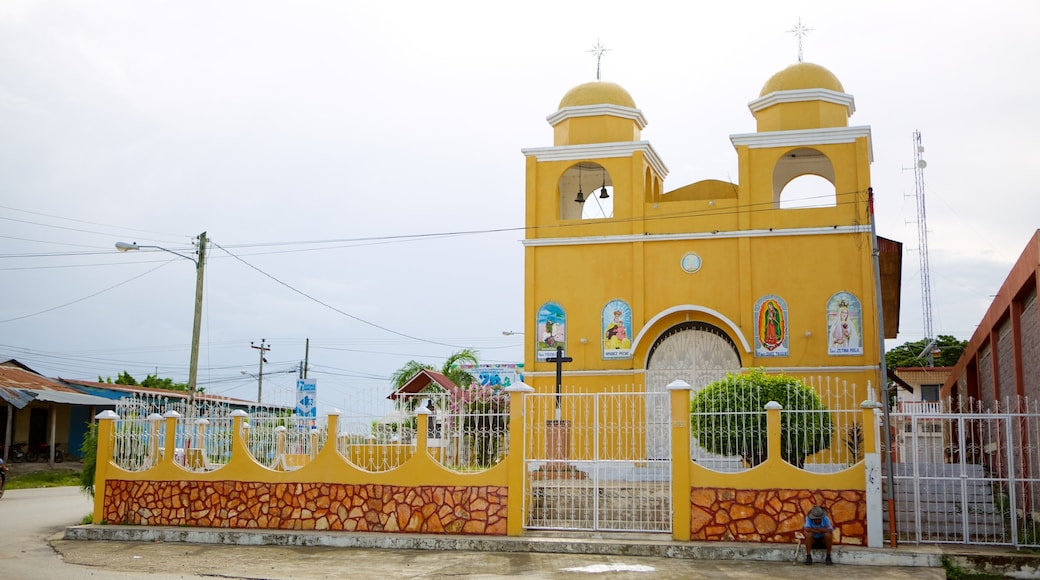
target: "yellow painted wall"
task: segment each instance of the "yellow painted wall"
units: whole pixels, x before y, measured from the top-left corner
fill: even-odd
[[[739,170],[735,183],[711,179],[671,189],[673,198],[659,188],[661,177],[641,150],[622,156],[559,158],[569,152],[542,160],[530,153],[526,162],[525,337],[525,381],[541,393],[553,390],[555,365],[536,359],[537,310],[548,301],[558,303],[566,312],[567,355],[574,359],[564,367],[564,385],[578,385],[589,390],[641,384],[650,346],[671,327],[686,321],[705,321],[725,331],[739,348],[741,367],[799,368],[790,374],[812,374],[817,368],[855,384],[858,399],[868,397],[867,384],[877,385],[879,342],[873,313],[877,311],[867,194],[870,183],[870,150],[867,136],[833,138],[831,133],[812,141],[812,131],[847,131],[848,106],[811,99],[805,102],[779,103],[758,112],[759,134],[779,140],[775,146],[741,144],[735,147]],[[793,151],[808,148],[826,157],[833,175],[834,196],[831,208],[779,209],[776,193],[787,183],[779,183],[777,165]],[[570,199],[560,188],[560,178],[567,169],[580,162],[599,164],[609,172],[613,186],[614,217],[596,220],[564,219]],[[836,292],[850,292],[861,300],[863,355],[829,356],[827,348],[827,301]],[[742,346],[754,346],[754,303],[767,293],[781,296],[788,306],[789,356],[756,358]],[[601,354],[601,309],[614,298],[626,301],[632,309],[633,358],[626,360],[604,360]],[[570,118],[554,127],[554,145],[622,141],[627,118],[604,116]],[[836,77],[817,65],[797,65],[771,78],[768,86],[806,88],[799,84],[819,77],[825,90],[841,89]],[[690,275],[679,267],[684,254],[693,251],[703,260],[701,270]],[[775,129],[808,131],[808,142],[783,144],[784,132],[771,133]],[[651,323],[653,319],[674,308],[683,310]],[[693,239],[672,239],[668,236],[689,236]]]

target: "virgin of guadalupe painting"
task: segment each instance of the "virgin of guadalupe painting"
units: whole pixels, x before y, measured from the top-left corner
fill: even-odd
[[[788,313],[786,303],[780,296],[771,295],[765,295],[755,305],[756,332],[755,339],[755,352],[757,357],[783,357],[789,355],[788,323]]]

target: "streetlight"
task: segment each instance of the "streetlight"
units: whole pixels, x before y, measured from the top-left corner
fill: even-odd
[[[197,275],[194,314],[194,318],[188,380],[188,404],[193,411],[196,388],[197,370],[202,307],[205,257],[207,239],[205,231],[198,236],[199,242],[198,259],[160,246],[150,245],[139,245],[135,243],[117,242],[115,246],[117,250],[122,252],[138,250],[144,248],[151,248],[161,250],[192,261],[196,265]]]
[[[525,333],[518,331],[513,331],[505,330],[501,332],[503,336],[522,335]]]

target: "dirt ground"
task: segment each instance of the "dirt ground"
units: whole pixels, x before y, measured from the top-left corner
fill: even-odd
[[[36,473],[46,471],[60,471],[78,472],[82,470],[83,466],[82,462],[65,460],[64,462],[51,465],[44,461],[34,463],[30,462],[15,463],[11,462],[6,463],[9,469],[8,477],[17,477],[21,475]]]

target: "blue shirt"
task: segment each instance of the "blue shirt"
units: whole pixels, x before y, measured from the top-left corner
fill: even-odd
[[[829,517],[825,515],[819,521],[814,521],[807,517],[804,524],[804,529],[814,528],[818,529],[823,528],[829,531],[833,531],[833,526],[829,519]],[[813,532],[814,536],[818,536],[822,534],[822,532]]]

